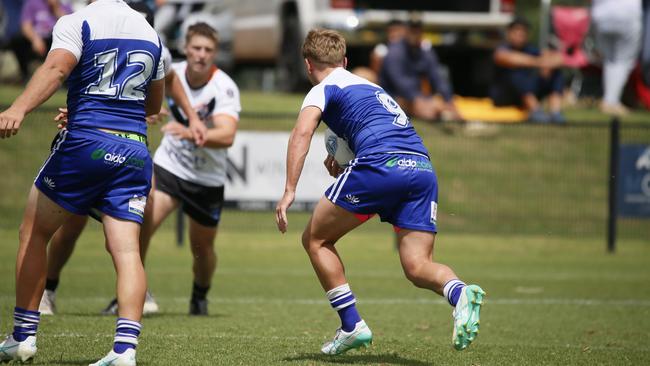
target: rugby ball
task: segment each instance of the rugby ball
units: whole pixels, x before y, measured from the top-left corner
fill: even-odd
[[[340,167],[345,167],[349,166],[351,161],[355,158],[355,154],[353,152],[349,147],[346,141],[338,136],[331,130],[327,128],[324,134],[324,140],[326,149],[329,155],[333,155]]]

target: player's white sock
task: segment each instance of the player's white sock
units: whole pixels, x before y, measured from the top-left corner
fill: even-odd
[[[344,331],[349,332],[353,330],[358,322],[362,320],[356,309],[355,302],[356,304],[356,299],[347,283],[337,287],[328,291],[327,296],[331,305],[338,313],[340,317],[342,325],[341,328]]]
[[[129,320],[125,318],[117,318],[116,333],[115,335],[113,351],[119,354],[123,353],[128,349],[135,349],[138,343],[138,337],[141,331],[142,327],[140,323],[135,321]]]
[[[447,282],[444,286],[443,290],[443,294],[447,299],[452,306],[456,306],[462,290],[466,285],[465,283],[458,279],[454,279]]]
[[[14,326],[13,337],[16,341],[21,342],[28,338],[30,336],[35,336],[37,331],[40,320],[40,312],[36,311],[32,311],[17,307],[15,307],[14,312]]]

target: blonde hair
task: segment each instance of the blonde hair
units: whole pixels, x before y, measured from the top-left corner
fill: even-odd
[[[313,62],[329,66],[337,66],[344,63],[346,51],[346,44],[345,40],[341,34],[335,31],[326,29],[311,29],[307,35],[302,47],[302,53],[303,57],[308,59]]]
[[[190,26],[187,30],[185,39],[185,43],[188,44],[193,36],[200,35],[205,37],[213,41],[216,47],[218,45],[218,35],[217,31],[205,22],[199,22]]]

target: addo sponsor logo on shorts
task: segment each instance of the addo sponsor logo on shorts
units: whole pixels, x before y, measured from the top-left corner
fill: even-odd
[[[429,161],[417,160],[409,158],[401,158],[397,157],[388,161],[385,165],[390,168],[397,166],[398,168],[405,169],[412,169],[432,171],[433,169],[432,165]]]
[[[144,168],[145,162],[144,160],[133,157],[128,158],[119,154],[112,153],[107,151],[103,149],[96,149],[91,155],[92,160],[98,160],[102,159],[105,163],[113,165],[122,165],[133,168],[140,169]]]

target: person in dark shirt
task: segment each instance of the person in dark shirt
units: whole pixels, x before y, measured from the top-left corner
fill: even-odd
[[[497,48],[494,54],[494,61],[496,65],[495,79],[490,92],[491,97],[497,106],[509,106],[514,105],[524,107],[529,113],[529,121],[544,123],[548,122],[563,123],[565,119],[561,112],[561,98],[563,86],[563,80],[560,68],[563,64],[561,55],[557,52],[549,50],[540,51],[528,42],[530,25],[525,19],[517,18],[508,25],[506,35],[506,43]],[[548,96],[548,102],[550,114],[545,113],[540,103],[540,99]]]
[[[440,65],[433,49],[428,45],[423,45],[422,38],[423,32],[421,22],[409,22],[408,31],[404,39],[390,44],[380,72],[380,84],[398,103],[410,116],[428,120],[436,120],[444,114],[450,119],[459,119],[460,117],[452,100],[453,96],[451,85],[440,75]],[[423,84],[428,86],[423,88]]]

